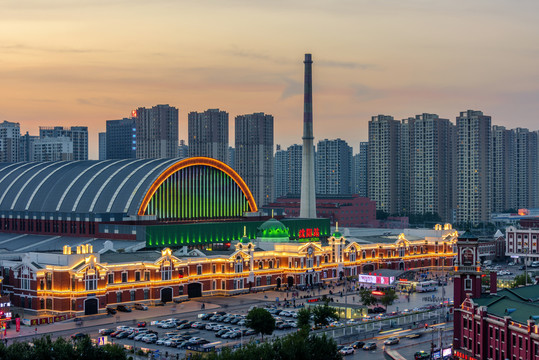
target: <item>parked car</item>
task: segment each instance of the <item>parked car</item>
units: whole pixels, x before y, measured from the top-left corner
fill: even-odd
[[[117,311],[124,312],[130,312],[132,311],[130,307],[125,305],[118,305],[116,309]]]
[[[116,331],[113,329],[100,329],[99,332],[99,334],[104,336],[112,334],[112,333]]]
[[[135,303],[134,306],[135,309],[138,310],[144,310],[142,311],[148,310],[148,307],[146,305],[139,303]]]
[[[112,315],[117,313],[116,309],[108,307],[106,309],[108,315]]]
[[[351,346],[355,349],[359,349],[364,348],[362,347],[366,344],[362,341],[357,341],[351,344]]]
[[[137,323],[137,327],[142,327],[142,328],[147,326],[147,323],[144,321],[139,322]]]
[[[340,350],[339,351],[340,354],[345,355],[350,355],[354,354],[355,351],[353,347],[349,346],[348,346],[346,347],[345,347]]]
[[[375,342],[370,342],[366,343],[363,347],[363,350],[373,350],[377,348],[377,346]]]
[[[398,337],[392,337],[388,338],[388,339],[384,341],[384,345],[391,345],[398,344],[400,340],[399,339]]]
[[[430,353],[423,351],[419,351],[414,354],[414,360],[427,360],[431,358],[431,357]]]
[[[76,333],[72,335],[71,334],[71,339],[76,340],[77,340],[87,337],[88,335],[84,333]]]

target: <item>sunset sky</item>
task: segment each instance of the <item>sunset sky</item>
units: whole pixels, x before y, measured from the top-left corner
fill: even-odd
[[[275,144],[289,145],[301,142],[302,121],[303,53],[313,53],[314,141],[339,137],[348,141],[357,153],[359,142],[367,140],[368,121],[372,115],[385,114],[400,119],[427,111],[455,121],[459,111],[475,109],[492,116],[492,124],[538,130],[539,100],[539,0],[349,0],[339,1],[317,0],[245,0],[90,0],[0,0],[0,120],[20,122],[22,131],[37,135],[39,125],[88,125],[90,133],[90,158],[97,158],[97,133],[105,130],[105,120],[124,118],[136,107],[169,104],[180,110],[180,139],[187,139],[187,112],[216,108],[229,112],[231,145],[235,115],[264,111],[275,116]]]

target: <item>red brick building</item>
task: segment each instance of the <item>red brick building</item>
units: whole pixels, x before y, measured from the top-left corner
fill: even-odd
[[[362,244],[348,242],[338,231],[328,239],[328,245],[323,245],[319,242],[294,243],[285,238],[259,238],[237,243],[232,251],[207,255],[198,250],[175,254],[168,248],[158,251],[149,251],[117,253],[109,250],[101,254],[95,253],[90,245],[78,246],[75,251],[66,245],[62,253],[28,253],[21,259],[14,255],[13,259],[4,258],[0,263],[4,276],[4,290],[10,294],[13,305],[36,312],[92,314],[104,311],[107,306],[122,304],[166,302],[210,295],[232,295],[252,290],[261,290],[285,286],[316,284],[346,276],[386,269],[406,270],[416,268],[428,268],[453,265],[456,231],[447,231],[442,237],[408,241],[402,233],[395,243],[373,244]],[[271,220],[272,226],[284,226],[279,221]]]
[[[329,218],[332,224],[336,224],[338,222],[340,226],[347,227],[370,227],[376,224],[376,203],[368,198],[357,195],[341,195],[337,196],[321,195],[317,195],[316,202],[317,217]],[[264,208],[283,210],[289,217],[299,217],[300,205],[300,198],[294,197],[283,197],[275,200],[275,202],[268,205]]]
[[[496,288],[496,272],[490,273],[490,291],[482,294],[481,281],[483,274],[480,267],[478,247],[479,243],[477,238],[469,235],[464,235],[457,241],[457,261],[455,265],[454,298],[455,298],[453,354],[456,359],[475,360],[491,359],[496,360],[509,360],[539,359],[539,326],[535,324],[539,316],[539,285],[502,290],[498,292]]]

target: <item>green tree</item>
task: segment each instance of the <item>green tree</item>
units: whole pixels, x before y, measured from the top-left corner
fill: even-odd
[[[387,289],[387,290],[383,296],[381,297],[380,301],[384,306],[386,309],[387,311],[387,307],[392,304],[393,304],[393,302],[399,298],[399,297],[394,289]]]
[[[331,320],[337,320],[338,318],[337,312],[335,308],[329,306],[329,301],[326,301],[324,305],[320,305],[316,306],[311,310],[314,318],[315,325],[327,326]]]
[[[360,290],[360,299],[364,306],[368,307],[377,303],[377,299],[373,296],[371,291],[365,288],[364,288]]]
[[[262,336],[262,340],[264,335],[271,335],[275,329],[275,320],[271,314],[266,309],[260,308],[254,308],[247,313],[246,322],[246,326],[254,330],[258,334],[260,333]]]
[[[305,329],[309,330],[310,329],[311,317],[311,311],[307,308],[303,308],[298,311],[297,315],[297,327],[301,329]]]
[[[525,274],[521,274],[516,276],[515,275],[514,281],[512,285],[513,288],[520,286],[526,285],[526,283],[529,285],[533,284],[532,280],[530,276]],[[527,283],[526,280],[526,275],[527,277]]]

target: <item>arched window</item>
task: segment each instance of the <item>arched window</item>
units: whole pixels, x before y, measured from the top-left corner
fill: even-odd
[[[366,259],[366,251],[363,251],[362,254],[362,259]]]
[[[372,250],[371,254],[371,258],[375,258],[376,256],[376,251],[374,250]]]
[[[355,250],[351,252],[350,255],[350,260],[351,262],[355,262],[356,260],[356,254]]]
[[[268,264],[269,268],[269,269],[273,269],[273,260],[270,260]]]
[[[263,269],[263,261],[259,261],[258,268],[259,266],[259,270]]]

